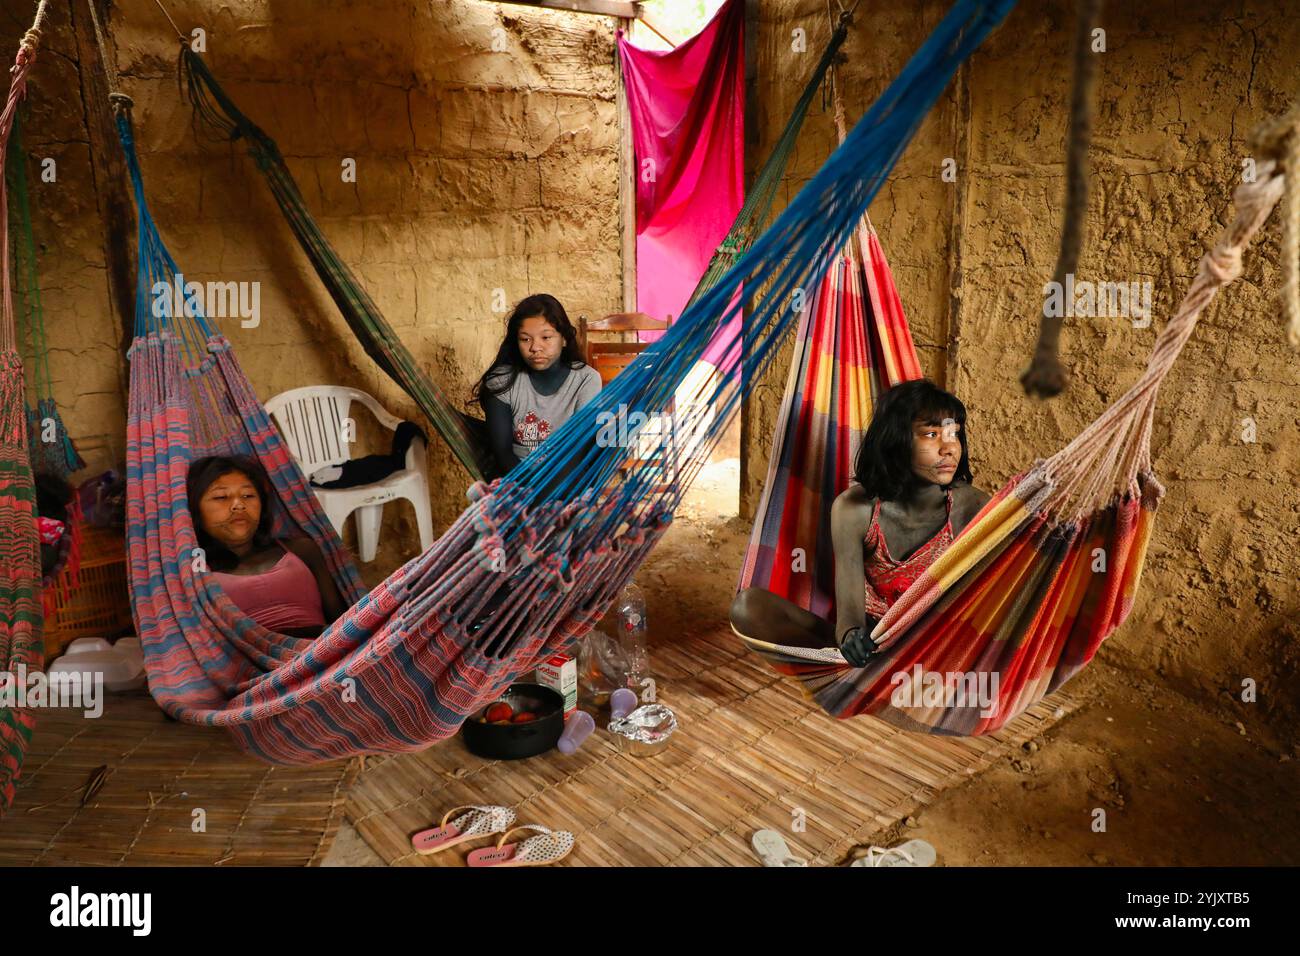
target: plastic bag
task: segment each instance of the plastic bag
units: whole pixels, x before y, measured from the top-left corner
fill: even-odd
[[[602,704],[611,692],[620,687],[627,687],[630,662],[627,653],[620,642],[600,629],[592,629],[582,640],[578,650],[578,671],[580,691],[584,698]]]

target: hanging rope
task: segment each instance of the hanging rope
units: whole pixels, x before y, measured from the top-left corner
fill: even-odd
[[[109,55],[108,47],[104,32],[98,16],[95,0],[87,0],[91,18],[94,36],[106,77],[109,101],[116,114],[130,109],[133,105],[132,97],[120,92],[118,78],[114,58]]]
[[[0,115],[0,139],[6,146],[16,117],[19,105],[26,96],[27,75],[37,54],[47,13],[47,0],[40,0],[32,26],[23,35],[11,74],[11,82],[8,98]],[[3,262],[0,280],[0,351],[17,351],[17,340],[13,309],[11,275],[8,251],[10,247],[7,191],[0,187],[0,258]],[[8,149],[0,149],[0,181],[4,176]]]
[[[11,225],[16,231],[12,245],[12,266],[16,276],[14,287],[24,320],[30,400],[27,408],[29,455],[33,473],[54,473],[66,480],[85,465],[65,426],[54,399],[52,374],[49,362],[49,348],[42,305],[31,206],[26,171],[27,156],[22,143],[22,128],[26,118],[21,110],[13,123],[7,158],[7,194],[13,197]],[[47,425],[53,425],[53,441],[47,429]]]
[[[1084,231],[1088,194],[1087,157],[1091,131],[1093,95],[1096,73],[1096,59],[1091,50],[1092,34],[1100,18],[1102,0],[1079,0],[1074,39],[1074,81],[1071,105],[1071,119],[1068,137],[1066,179],[1067,199],[1059,253],[1053,279],[1061,287],[1067,276],[1076,272]],[[1068,376],[1059,359],[1059,340],[1064,321],[1062,316],[1049,316],[1044,313],[1041,318],[1039,337],[1030,366],[1021,374],[1020,381],[1027,394],[1048,398],[1060,393],[1068,382]]]
[[[1041,465],[1043,472],[1053,484],[1049,506],[1076,522],[1103,505],[1117,488],[1135,490],[1138,473],[1151,473],[1150,440],[1158,388],[1191,335],[1198,319],[1219,290],[1240,276],[1242,252],[1278,202],[1285,186],[1294,201],[1297,169],[1296,145],[1300,138],[1300,100],[1286,115],[1261,125],[1251,136],[1258,158],[1256,180],[1238,186],[1234,194],[1236,217],[1201,260],[1200,266],[1177,311],[1159,333],[1143,376],[1115,403],[1069,444]],[[1294,216],[1296,210],[1284,208],[1284,216]]]

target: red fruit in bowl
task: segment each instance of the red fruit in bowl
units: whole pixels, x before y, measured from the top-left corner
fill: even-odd
[[[537,715],[530,712],[522,712],[515,715],[512,719],[512,723],[523,723],[533,721],[537,719]]]
[[[513,716],[513,710],[509,704],[503,702],[499,702],[490,706],[486,712],[485,717],[488,722],[494,722],[510,721]]]

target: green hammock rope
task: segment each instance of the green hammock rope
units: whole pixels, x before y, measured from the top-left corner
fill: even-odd
[[[389,324],[378,307],[326,239],[305,204],[296,183],[274,141],[235,106],[198,55],[186,46],[181,46],[181,70],[196,117],[231,141],[243,139],[250,154],[263,174],[282,213],[351,330],[373,361],[415,401],[474,480],[490,477],[495,470],[484,439],[483,423],[458,410],[420,367]]]
[[[20,310],[26,331],[27,368],[30,372],[29,399],[27,403],[28,441],[32,469],[35,474],[52,473],[66,479],[85,465],[64,424],[53,397],[53,380],[49,365],[49,350],[38,276],[36,251],[26,170],[27,157],[22,145],[21,130],[23,119],[21,109],[15,117],[6,165],[10,194],[13,198],[11,224],[14,234],[15,287],[21,302]],[[47,421],[54,425],[54,441],[45,441]]]

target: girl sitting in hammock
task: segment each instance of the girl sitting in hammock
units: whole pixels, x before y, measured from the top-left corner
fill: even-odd
[[[508,472],[563,424],[601,389],[600,374],[581,360],[575,330],[559,300],[548,294],[535,294],[520,301],[508,319],[506,333],[493,364],[474,387],[473,398],[484,409],[491,451],[502,474]]]
[[[272,536],[272,512],[267,506],[271,491],[270,480],[262,466],[253,459],[242,456],[197,458],[190,466],[187,477],[187,496],[199,543],[204,550],[206,563],[227,595],[248,616],[270,630],[301,637],[314,637],[347,609],[318,547],[307,537],[276,538]]]
[[[850,665],[865,667],[877,646],[868,635],[888,608],[939,557],[991,497],[973,486],[968,457],[964,405],[954,396],[924,379],[901,383],[885,393],[866,432],[855,463],[854,481],[832,504],[831,518],[835,571],[836,621],[826,621],[784,598],[760,588],[747,588],[738,594],[731,607],[731,624],[738,634],[773,644],[820,648],[838,646]]]

